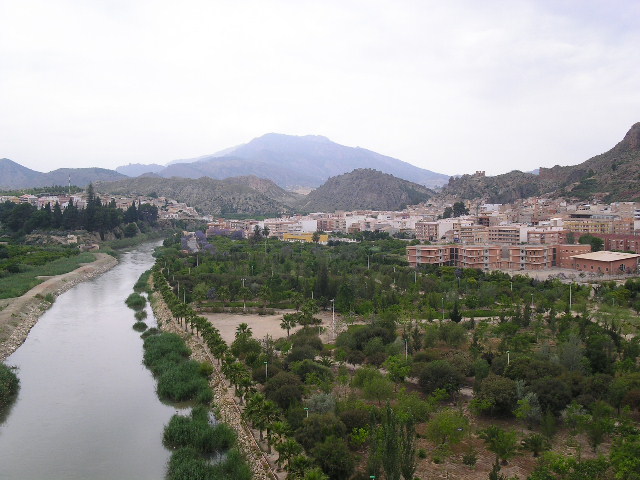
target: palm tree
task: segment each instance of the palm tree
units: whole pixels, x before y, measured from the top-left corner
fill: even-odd
[[[280,443],[276,445],[275,449],[280,454],[276,463],[282,468],[284,463],[286,463],[285,468],[289,466],[291,459],[296,456],[301,454],[303,450],[302,446],[294,439],[288,438]]]
[[[298,316],[299,315],[290,313],[291,314],[284,314],[281,322],[280,325],[281,328],[287,331],[287,337],[291,336],[290,335],[290,329],[295,327],[297,324],[298,320]]]
[[[260,440],[263,441],[263,431],[266,427],[266,422],[262,413],[263,405],[266,401],[265,396],[261,393],[255,393],[250,397],[248,398],[246,404],[243,415],[251,424],[255,428],[259,430]]]
[[[491,426],[479,432],[480,438],[484,439],[488,449],[492,452],[496,454],[496,464],[502,459],[502,464],[506,465],[508,460],[517,454],[517,434],[513,431],[507,431],[492,424]]]
[[[248,325],[248,324],[244,322],[240,324],[239,324],[237,328],[236,329],[235,338],[237,338],[241,336],[251,337],[252,335],[252,330]]]
[[[262,405],[262,409],[261,413],[266,422],[265,429],[266,427],[268,449],[268,453],[271,454],[272,439],[271,430],[272,424],[276,421],[280,419],[281,412],[278,406],[274,402],[270,400],[266,400]]]

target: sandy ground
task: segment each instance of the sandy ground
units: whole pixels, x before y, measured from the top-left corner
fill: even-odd
[[[221,335],[227,344],[234,342],[236,329],[241,323],[247,323],[251,329],[253,337],[257,339],[263,339],[267,334],[272,336],[274,340],[280,338],[288,336],[285,330],[280,327],[283,314],[288,313],[294,313],[294,310],[281,310],[277,314],[271,315],[243,314],[219,313],[206,313],[200,314],[205,317],[219,330]],[[334,340],[331,331],[332,316],[331,312],[320,312],[314,316],[322,320],[321,331],[321,340],[326,343]],[[297,326],[289,332],[293,333],[302,327]],[[340,316],[336,313],[336,320]]]
[[[114,257],[103,253],[95,253],[96,258],[94,262],[83,265],[77,269],[65,274],[49,277],[43,282],[30,290],[20,297],[0,300],[0,361],[3,361],[23,343],[31,329],[43,312],[47,310],[51,304],[45,301],[44,297],[49,294],[57,296],[79,283],[104,273],[118,263]]]

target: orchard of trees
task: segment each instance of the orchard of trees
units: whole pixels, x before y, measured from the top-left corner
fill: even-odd
[[[180,236],[171,237],[156,254],[155,274],[168,282],[164,293],[176,318],[186,327],[210,336],[209,348],[233,386],[247,420],[258,430],[266,448],[279,453],[278,463],[293,478],[379,479],[424,478],[439,468],[464,472],[478,471],[478,478],[506,478],[504,471],[527,456],[538,459],[526,469],[530,480],[571,479],[637,479],[640,468],[640,344],[638,337],[640,302],[640,279],[629,279],[625,283],[565,284],[557,280],[538,281],[525,276],[450,267],[409,268],[404,255],[407,243],[380,235],[356,244],[289,244],[265,237],[260,242],[222,238],[209,239],[210,248],[189,255],[181,251]],[[255,338],[247,323],[239,326],[232,344],[225,344],[202,313],[221,311],[277,311],[282,311],[282,338]],[[341,329],[333,336],[320,337],[319,312],[334,307]],[[480,473],[480,458],[491,458],[491,468]]]

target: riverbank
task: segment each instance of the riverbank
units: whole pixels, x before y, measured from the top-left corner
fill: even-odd
[[[0,300],[0,361],[4,361],[9,356],[25,341],[30,330],[37,322],[39,318],[52,304],[49,300],[53,300],[61,294],[78,284],[102,274],[115,266],[118,262],[113,256],[102,253],[95,253],[96,260],[68,273],[51,277],[19,297],[15,298]]]
[[[234,429],[238,435],[237,440],[238,446],[244,455],[253,473],[252,478],[259,480],[273,480],[280,477],[273,471],[273,465],[260,448],[249,428],[242,418],[240,409],[236,403],[232,392],[233,390],[203,343],[196,335],[189,333],[174,320],[170,311],[159,293],[153,291],[150,302],[159,326],[164,331],[176,333],[181,335],[192,352],[191,357],[198,361],[211,363],[214,367],[214,372],[211,376],[210,383],[213,393],[215,408],[220,420],[226,423]],[[153,275],[148,282],[153,289]]]

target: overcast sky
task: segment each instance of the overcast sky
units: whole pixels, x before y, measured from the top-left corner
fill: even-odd
[[[463,1],[343,0],[0,0],[0,154],[36,171],[93,166],[111,168],[129,163],[160,163],[212,153],[270,132],[323,135],[340,144],[367,148],[437,172],[453,174],[485,170],[489,174],[547,166],[575,164],[613,147],[640,117],[640,1],[506,0]]]

